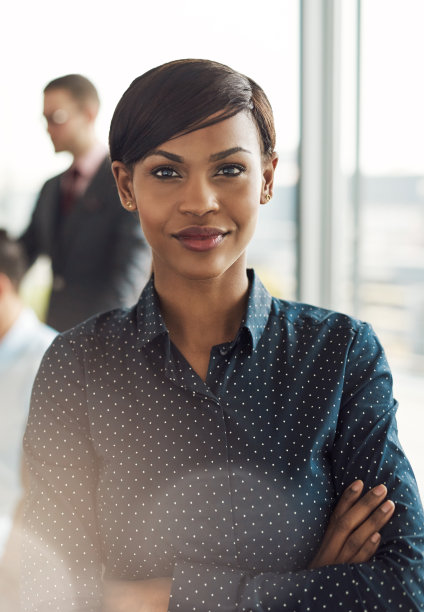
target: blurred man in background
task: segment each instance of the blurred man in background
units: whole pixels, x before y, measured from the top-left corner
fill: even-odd
[[[57,333],[40,322],[32,311],[24,307],[19,294],[19,286],[26,269],[25,257],[20,245],[7,236],[5,230],[0,230],[0,410],[1,416],[0,443],[0,610],[12,611],[16,610],[18,561],[19,518],[20,512],[19,504],[22,494],[22,470],[21,466],[22,440],[29,408],[31,388],[43,354]]]
[[[29,226],[20,239],[31,265],[39,255],[49,255],[52,264],[53,282],[46,322],[60,332],[98,312],[135,303],[150,273],[150,252],[142,234],[137,216],[124,211],[120,204],[106,149],[96,138],[95,123],[99,108],[99,97],[93,84],[81,75],[71,74],[51,81],[44,89],[44,115],[55,152],[68,151],[74,157],[71,166],[63,173],[47,181],[40,192]]]

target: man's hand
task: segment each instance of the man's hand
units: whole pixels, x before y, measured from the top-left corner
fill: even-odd
[[[385,486],[381,484],[377,486],[360,498],[364,486],[362,481],[358,480],[348,487],[344,492],[331,515],[329,523],[320,548],[309,566],[309,570],[327,565],[349,563],[359,563],[369,561],[377,551],[381,537],[378,532],[390,519],[393,514],[395,506],[391,500],[384,501],[388,491]]]
[[[127,581],[105,581],[104,586],[103,612],[167,612],[169,604],[169,600],[171,589],[172,578],[154,578],[154,579]]]

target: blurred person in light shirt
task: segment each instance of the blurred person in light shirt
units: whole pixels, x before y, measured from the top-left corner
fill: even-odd
[[[10,612],[18,610],[17,595],[20,500],[23,492],[23,476],[21,467],[22,439],[28,413],[32,385],[42,357],[56,334],[54,330],[39,321],[33,311],[24,306],[19,294],[19,287],[26,268],[26,263],[22,247],[7,235],[6,231],[0,229],[0,404],[1,418],[0,439],[0,609]]]

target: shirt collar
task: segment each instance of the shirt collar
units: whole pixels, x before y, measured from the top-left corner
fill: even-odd
[[[267,324],[269,318],[272,298],[260,280],[256,275],[253,269],[249,269],[247,272],[250,284],[250,288],[246,312],[241,327],[246,329],[250,334],[252,350],[255,350]]]
[[[164,335],[168,333],[164,320],[160,312],[158,296],[154,287],[153,276],[151,276],[140,297],[137,307],[137,317],[138,343],[139,347],[143,347],[160,335]]]
[[[255,350],[267,324],[270,312],[272,298],[252,269],[248,269],[247,272],[250,287],[246,312],[241,324],[240,330],[246,329],[250,339],[251,350]],[[158,297],[154,287],[153,275],[142,292],[140,299],[137,305],[137,315],[138,343],[139,347],[143,347],[152,341],[157,337],[167,335],[168,331],[160,311]],[[240,338],[240,331],[237,337]]]
[[[73,168],[77,169],[79,174],[84,177],[90,178],[94,175],[107,154],[107,150],[102,143],[96,141],[92,148],[86,153],[75,161],[71,166],[69,170]]]
[[[33,312],[29,308],[24,308],[20,313],[18,317],[11,327],[1,340],[0,343],[0,364],[12,361],[21,350],[28,345],[28,339],[33,329],[36,325],[38,320]]]

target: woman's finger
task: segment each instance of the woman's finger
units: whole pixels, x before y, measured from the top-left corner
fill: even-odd
[[[388,500],[382,504],[347,538],[338,558],[339,563],[350,563],[369,541],[371,537],[383,527],[390,519],[394,512],[395,506],[392,501]]]
[[[361,480],[358,480],[353,482],[350,486],[346,488],[331,514],[326,535],[334,544],[334,532],[343,531],[344,526],[349,529],[350,525],[345,525],[345,518],[350,510],[358,503],[363,490],[364,484]]]
[[[350,486],[346,488],[331,514],[329,524],[325,533],[320,547],[320,551],[325,551],[325,558],[335,558],[338,554],[345,540],[343,540],[334,536],[335,526],[338,517],[342,517],[358,500],[362,492],[364,484],[361,480],[358,480],[353,482]]]
[[[381,539],[381,535],[377,532],[375,532],[367,539],[361,548],[357,552],[353,558],[345,562],[352,563],[363,563],[369,561],[375,554],[379,546]]]
[[[334,509],[333,514],[342,515],[346,513],[358,500],[363,490],[364,484],[362,480],[355,480],[350,486],[346,488],[337,504]]]
[[[348,534],[352,533],[356,528],[360,526],[383,501],[387,494],[387,489],[384,485],[380,484],[369,491],[348,510],[340,515],[337,506],[331,518],[334,530],[334,535],[340,539],[345,540]]]

